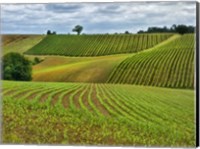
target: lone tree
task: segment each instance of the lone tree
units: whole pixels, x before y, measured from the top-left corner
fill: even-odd
[[[21,55],[18,53],[11,52],[3,56],[3,79],[6,80],[16,80],[27,81],[32,79],[32,67],[31,62],[22,55]]]
[[[76,25],[72,30],[73,32],[77,32],[78,35],[80,35],[81,31],[82,33],[83,27],[80,25]]]
[[[130,34],[129,31],[125,31],[125,34]]]
[[[49,29],[47,32],[47,35],[50,35],[51,33],[51,31]]]

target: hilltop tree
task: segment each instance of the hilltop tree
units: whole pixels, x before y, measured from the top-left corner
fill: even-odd
[[[56,31],[53,31],[52,34],[55,35],[56,35]]]
[[[47,35],[50,35],[51,33],[51,31],[49,29],[47,32]]]
[[[130,34],[129,31],[125,31],[125,34]]]
[[[82,33],[83,27],[80,25],[76,25],[72,30],[73,32],[77,32],[78,35],[80,35],[81,31]]]
[[[18,80],[27,81],[32,79],[32,67],[31,62],[22,55],[21,55],[18,53],[11,52],[3,56],[3,79],[8,80]]]

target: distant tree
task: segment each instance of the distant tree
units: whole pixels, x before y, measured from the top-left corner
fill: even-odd
[[[51,31],[49,29],[47,32],[47,35],[50,35],[51,33]]]
[[[35,57],[32,63],[34,65],[35,65],[43,61],[44,60],[42,60],[37,57]]]
[[[127,31],[125,31],[125,34],[131,34]]]
[[[54,31],[51,33],[54,35],[56,35],[56,32]]]
[[[178,34],[183,34],[188,33],[188,27],[185,25],[178,25],[176,28],[176,32],[180,33]]]
[[[2,61],[3,59],[3,79],[6,80],[22,80],[27,81],[32,79],[32,67],[31,62],[22,55],[21,55],[18,53],[11,52],[3,56]]]
[[[145,32],[143,30],[139,30],[137,33],[140,34]]]
[[[171,32],[176,32],[176,26],[177,25],[173,24],[170,29]]]
[[[141,33],[163,33],[161,32],[168,33],[177,33],[181,34],[188,33],[194,33],[195,29],[195,28],[194,26],[178,25],[173,24],[170,28],[165,27],[167,26],[161,27],[150,27],[146,30],[148,31],[145,31],[141,30],[137,32],[138,34]]]
[[[73,32],[77,32],[78,35],[80,35],[81,31],[82,33],[83,27],[80,25],[76,25],[72,30]]]

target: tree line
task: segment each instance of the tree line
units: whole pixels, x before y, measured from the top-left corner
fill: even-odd
[[[195,28],[194,26],[190,26],[189,24],[189,26],[181,24],[179,25],[173,24],[172,26],[168,28],[169,27],[163,26],[165,27],[159,27],[153,26],[155,27],[149,27],[146,31],[142,30],[140,30],[137,32],[138,34],[145,33],[177,33],[182,34],[189,33],[193,33],[195,32]],[[80,35],[83,30],[83,26],[79,25],[76,25],[72,30],[73,32],[77,32],[77,35]],[[47,32],[47,35],[56,35],[56,32],[55,31],[51,32],[49,29]],[[125,34],[130,34],[132,33],[126,30],[124,33]],[[119,33],[114,33],[117,34]]]
[[[161,32],[168,33],[177,33],[181,34],[190,33],[194,33],[195,29],[195,27],[193,26],[189,26],[181,24],[182,25],[174,25],[176,24],[173,25],[169,28],[165,26],[163,27],[149,27],[146,31],[142,30],[141,30],[137,32],[138,34],[143,33],[163,33]]]

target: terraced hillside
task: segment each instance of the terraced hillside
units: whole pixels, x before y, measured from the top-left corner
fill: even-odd
[[[167,87],[186,88],[193,88],[194,86],[194,42],[195,42],[194,38],[194,34],[186,34],[182,36],[176,35],[173,40],[168,41],[164,43],[157,47],[155,47],[147,51],[141,52],[130,57],[121,62],[115,69],[110,76],[107,82],[109,83],[132,84],[144,85],[155,86]]]
[[[26,51],[34,46],[42,40],[45,36],[43,35],[2,35],[2,43],[3,43],[2,47],[2,51],[3,55],[10,52],[15,52],[22,53]]]
[[[173,35],[174,34],[130,34],[128,35],[124,34],[121,34],[117,35],[79,35],[81,36],[73,35],[50,35],[43,39],[40,43],[36,45],[25,53],[25,54],[36,55],[55,55],[76,56],[94,56],[107,55],[123,53],[131,53],[136,52],[152,47],[161,42],[167,39]]]
[[[194,94],[192,90],[169,89],[128,85],[91,84],[77,83],[40,83],[3,81],[3,139],[3,143],[42,143],[55,144],[59,143],[68,144],[87,144],[122,145],[175,146],[195,146],[194,136],[195,138],[194,117]]]

